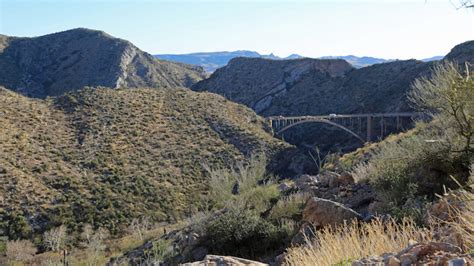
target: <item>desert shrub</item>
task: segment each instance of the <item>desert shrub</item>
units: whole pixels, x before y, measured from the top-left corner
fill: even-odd
[[[435,131],[433,133],[431,128],[427,127],[427,129],[420,133],[411,135],[401,139],[397,142],[387,143],[372,155],[370,162],[358,165],[353,172],[356,179],[361,179],[365,178],[371,181],[384,201],[393,203],[398,206],[405,203],[408,199],[412,199],[418,196],[429,195],[433,197],[436,192],[441,193],[444,185],[455,185],[449,175],[458,172],[457,165],[453,164],[458,158],[449,155],[449,148]],[[435,140],[435,142],[426,142],[431,140]]]
[[[85,225],[82,232],[81,237],[82,241],[81,246],[84,248],[87,255],[86,257],[86,261],[88,265],[98,265],[102,258],[106,247],[105,240],[109,237],[109,233],[106,229],[100,228],[94,231],[91,225]]]
[[[1,238],[0,236],[0,254],[4,254],[2,253],[6,252],[6,248],[7,238],[2,236]]]
[[[3,230],[5,234],[10,239],[23,239],[31,237],[32,230],[25,216],[21,212],[13,210],[15,211],[7,212],[4,217],[2,217],[5,222],[2,223]]]
[[[279,200],[272,208],[269,214],[269,218],[274,221],[279,221],[277,220],[285,219],[300,220],[302,212],[307,201],[311,196],[310,194],[306,193],[294,193]]]
[[[468,65],[465,66],[465,70],[461,70],[459,66],[449,62],[436,65],[431,78],[421,78],[416,80],[413,85],[409,97],[414,106],[422,111],[435,117],[444,129],[453,129],[455,134],[451,134],[450,142],[454,145],[461,145],[461,147],[456,149],[459,152],[463,152],[469,157],[474,151],[474,72],[470,72]]]
[[[14,240],[12,241],[8,241],[6,244],[6,255],[8,260],[13,261],[18,261],[25,262],[33,258],[37,251],[35,245],[31,242],[27,240]]]
[[[434,208],[435,213],[430,212],[429,215],[430,224],[442,233],[440,241],[449,242],[460,247],[466,252],[470,252],[474,251],[474,193],[472,193],[474,186],[474,163],[471,167],[471,174],[466,185],[459,184],[459,189],[446,192],[437,203],[438,208]],[[442,213],[438,211],[442,209]],[[436,209],[438,209],[437,214]]]
[[[404,220],[401,224],[391,220],[384,222],[381,220],[375,220],[371,222],[362,224],[355,222],[335,228],[328,227],[318,232],[318,237],[311,241],[307,240],[307,245],[289,248],[284,265],[350,265],[350,261],[360,258],[403,249],[412,241],[431,241],[433,232],[429,229],[421,229],[415,225],[415,223],[409,220]]]
[[[274,178],[266,173],[266,158],[263,156],[251,156],[248,165],[240,164],[234,169],[208,169],[210,176],[210,185],[209,200],[214,207],[219,208],[238,205],[242,208],[250,208],[259,211],[264,211],[270,207],[273,200],[276,200],[279,196],[279,191],[276,184],[273,182]]]
[[[388,211],[397,216],[403,216],[422,217],[418,210],[423,209],[424,199],[433,200],[436,193],[441,194],[445,187],[452,188],[457,187],[451,176],[463,183],[469,174],[469,165],[472,158],[473,125],[474,121],[473,116],[474,83],[472,79],[472,74],[462,74],[454,64],[448,63],[436,66],[433,75],[429,78],[422,78],[415,82],[410,97],[411,101],[421,110],[432,116],[433,120],[428,124],[418,123],[415,131],[400,138],[396,141],[386,142],[371,154],[369,161],[358,165],[352,171],[356,179],[369,179],[377,190],[380,198],[385,202]]]
[[[129,226],[129,232],[134,235],[137,239],[142,240],[143,240],[144,236],[144,232],[152,228],[150,227],[152,226],[149,218],[147,217],[143,217],[139,219],[137,218],[133,219]]]
[[[171,258],[176,255],[177,255],[170,240],[162,239],[159,240],[154,242],[153,241],[151,249],[146,250],[145,255],[144,253],[145,261],[146,265],[160,263],[165,261],[170,258]]]
[[[277,250],[284,243],[288,240],[288,234],[285,228],[276,226],[262,218],[258,213],[253,210],[233,208],[228,209],[228,210],[209,222],[206,227],[207,235],[210,243],[209,246],[211,252],[222,254],[254,258],[267,252]]]
[[[44,245],[46,249],[57,252],[61,250],[64,246],[66,243],[66,237],[67,239],[66,231],[66,227],[62,225],[45,232],[43,235],[43,245]]]

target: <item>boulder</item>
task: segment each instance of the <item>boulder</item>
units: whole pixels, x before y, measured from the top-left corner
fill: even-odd
[[[383,255],[379,257],[372,257],[360,259],[352,262],[352,266],[367,265],[403,266],[418,265],[449,266],[464,266],[473,265],[474,261],[472,255],[468,254],[463,254],[460,248],[454,245],[448,243],[438,242],[426,242],[424,243],[418,243],[410,245],[397,254],[389,253]]]
[[[242,265],[257,266],[265,266],[269,264],[266,264],[255,261],[229,256],[208,255],[201,261],[193,262],[189,263],[185,263],[182,265],[187,266],[238,266]]]
[[[355,181],[354,177],[350,174],[346,172],[339,175],[337,175],[330,179],[328,184],[330,188],[334,188],[335,187],[351,185],[355,183]]]
[[[318,185],[318,180],[317,176],[315,176],[304,174],[294,180],[296,188],[301,191],[307,192]]]
[[[353,210],[339,203],[333,201],[315,197],[308,199],[305,207],[303,211],[303,221],[311,224],[317,228],[328,226],[336,226],[342,224],[346,221],[350,221],[354,219],[362,219],[361,215]]]

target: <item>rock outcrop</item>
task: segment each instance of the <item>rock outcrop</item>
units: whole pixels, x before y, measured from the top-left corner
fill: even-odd
[[[0,85],[27,96],[43,98],[47,96],[56,96],[68,91],[79,89],[85,86],[101,86],[113,88],[128,87],[185,87],[190,86],[205,77],[204,70],[199,67],[155,59],[152,55],[145,53],[128,41],[112,37],[104,32],[80,28],[33,38],[22,38],[0,35]]]
[[[233,101],[247,105],[263,116],[280,115],[311,115],[337,113],[362,113],[400,111],[406,111],[411,110],[407,103],[406,94],[414,80],[421,75],[428,72],[432,64],[414,60],[400,61],[374,65],[359,69],[354,69],[350,64],[343,60],[329,59],[325,60],[311,59],[285,60],[272,60],[257,58],[235,58],[226,66],[213,73],[209,78],[194,85],[191,89],[199,91],[208,91],[218,93]]]
[[[252,266],[264,266],[269,265],[255,261],[249,260],[235,257],[227,256],[208,255],[201,261],[189,263],[184,263],[183,266],[245,266],[243,265]]]
[[[471,64],[474,64],[474,41],[467,41],[456,46],[446,55],[445,60],[454,61],[458,63],[462,64],[465,62],[467,62]]]
[[[352,262],[351,266],[380,265],[392,266],[419,265],[448,266],[466,266],[473,265],[474,261],[474,256],[471,254],[463,254],[460,248],[449,243],[437,242],[429,242],[427,243],[419,243],[411,245],[397,253],[386,253],[379,256],[375,256],[358,260]]]
[[[280,110],[275,110],[275,106],[279,105],[282,99],[286,99],[289,104],[293,104],[292,99],[298,93],[302,98],[306,92],[293,88],[298,84],[310,76],[317,76],[318,82],[323,84],[327,82],[332,83],[334,79],[336,81],[354,68],[344,60],[330,60],[308,59],[308,58],[292,60],[274,60],[258,58],[235,58],[230,61],[228,65],[218,70],[208,79],[198,83],[191,88],[197,91],[208,91],[218,93],[224,95],[229,99],[236,102],[242,103],[252,108],[257,112],[265,115],[274,114],[286,114],[292,111],[290,109],[283,112]],[[317,90],[317,86],[309,89],[312,90]]]
[[[320,198],[312,197],[314,198],[309,199],[303,211],[303,221],[312,225],[317,228],[321,228],[326,226],[330,226],[335,227],[342,224],[347,223],[355,219],[362,219],[362,216],[353,210],[339,203],[332,201]]]

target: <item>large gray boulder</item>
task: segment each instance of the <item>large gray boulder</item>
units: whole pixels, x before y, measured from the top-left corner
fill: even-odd
[[[182,264],[185,266],[238,266],[242,265],[253,266],[265,266],[269,264],[266,264],[255,261],[229,256],[208,255],[201,261]]]
[[[303,220],[304,222],[312,224],[315,228],[319,228],[327,226],[336,226],[355,219],[362,219],[361,215],[353,210],[339,203],[330,200],[314,197],[309,199],[303,211]]]

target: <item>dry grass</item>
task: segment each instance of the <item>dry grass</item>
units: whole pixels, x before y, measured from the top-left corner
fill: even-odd
[[[33,243],[27,240],[16,240],[12,241],[8,241],[6,247],[6,256],[9,261],[25,262],[33,258],[34,255],[36,254],[37,250]]]
[[[392,220],[383,223],[381,220],[376,220],[370,223],[362,224],[352,223],[335,229],[327,228],[319,232],[317,240],[308,242],[305,246],[289,248],[286,260],[284,265],[331,265],[368,256],[375,255],[396,251],[406,247],[410,241],[430,241],[433,233],[431,229],[419,229],[412,221],[406,220],[400,224]]]

